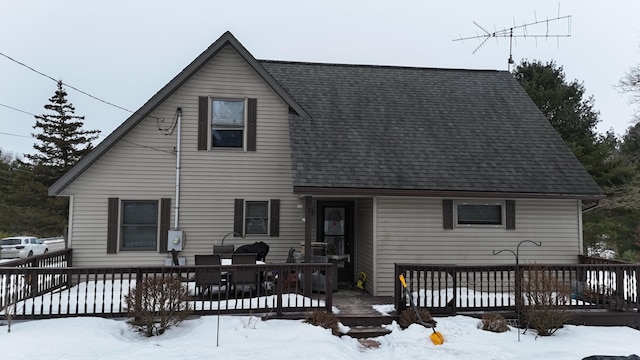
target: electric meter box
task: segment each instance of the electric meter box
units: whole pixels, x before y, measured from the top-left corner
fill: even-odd
[[[170,251],[174,250],[178,251],[182,251],[183,249],[185,239],[185,235],[183,231],[181,230],[169,230],[168,233],[168,237],[167,250]]]

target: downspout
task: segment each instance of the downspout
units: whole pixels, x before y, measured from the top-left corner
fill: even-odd
[[[176,156],[176,169],[175,192],[175,209],[174,226],[174,230],[179,230],[179,220],[180,198],[180,180],[181,158],[181,120],[182,112],[181,108],[177,108],[177,133]]]

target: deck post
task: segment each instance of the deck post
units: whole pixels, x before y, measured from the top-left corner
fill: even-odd
[[[312,252],[313,250],[311,244],[312,227],[314,226],[313,207],[312,196],[305,196],[305,248],[304,261],[308,264],[312,262]],[[304,296],[309,297],[311,296],[312,286],[312,279],[310,271],[304,271],[304,276],[303,280],[304,286]]]

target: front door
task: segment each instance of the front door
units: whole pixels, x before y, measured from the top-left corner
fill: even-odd
[[[340,261],[338,264],[338,282],[353,284],[354,280],[354,246],[353,242],[354,236],[354,207],[353,202],[343,201],[318,201],[319,214],[317,227],[318,241],[334,244],[337,255],[350,255],[350,261]]]

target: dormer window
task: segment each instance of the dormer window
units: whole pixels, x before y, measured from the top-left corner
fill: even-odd
[[[225,100],[213,99],[211,107],[212,111],[211,122],[211,147],[244,148],[245,110],[245,104],[244,100]]]

